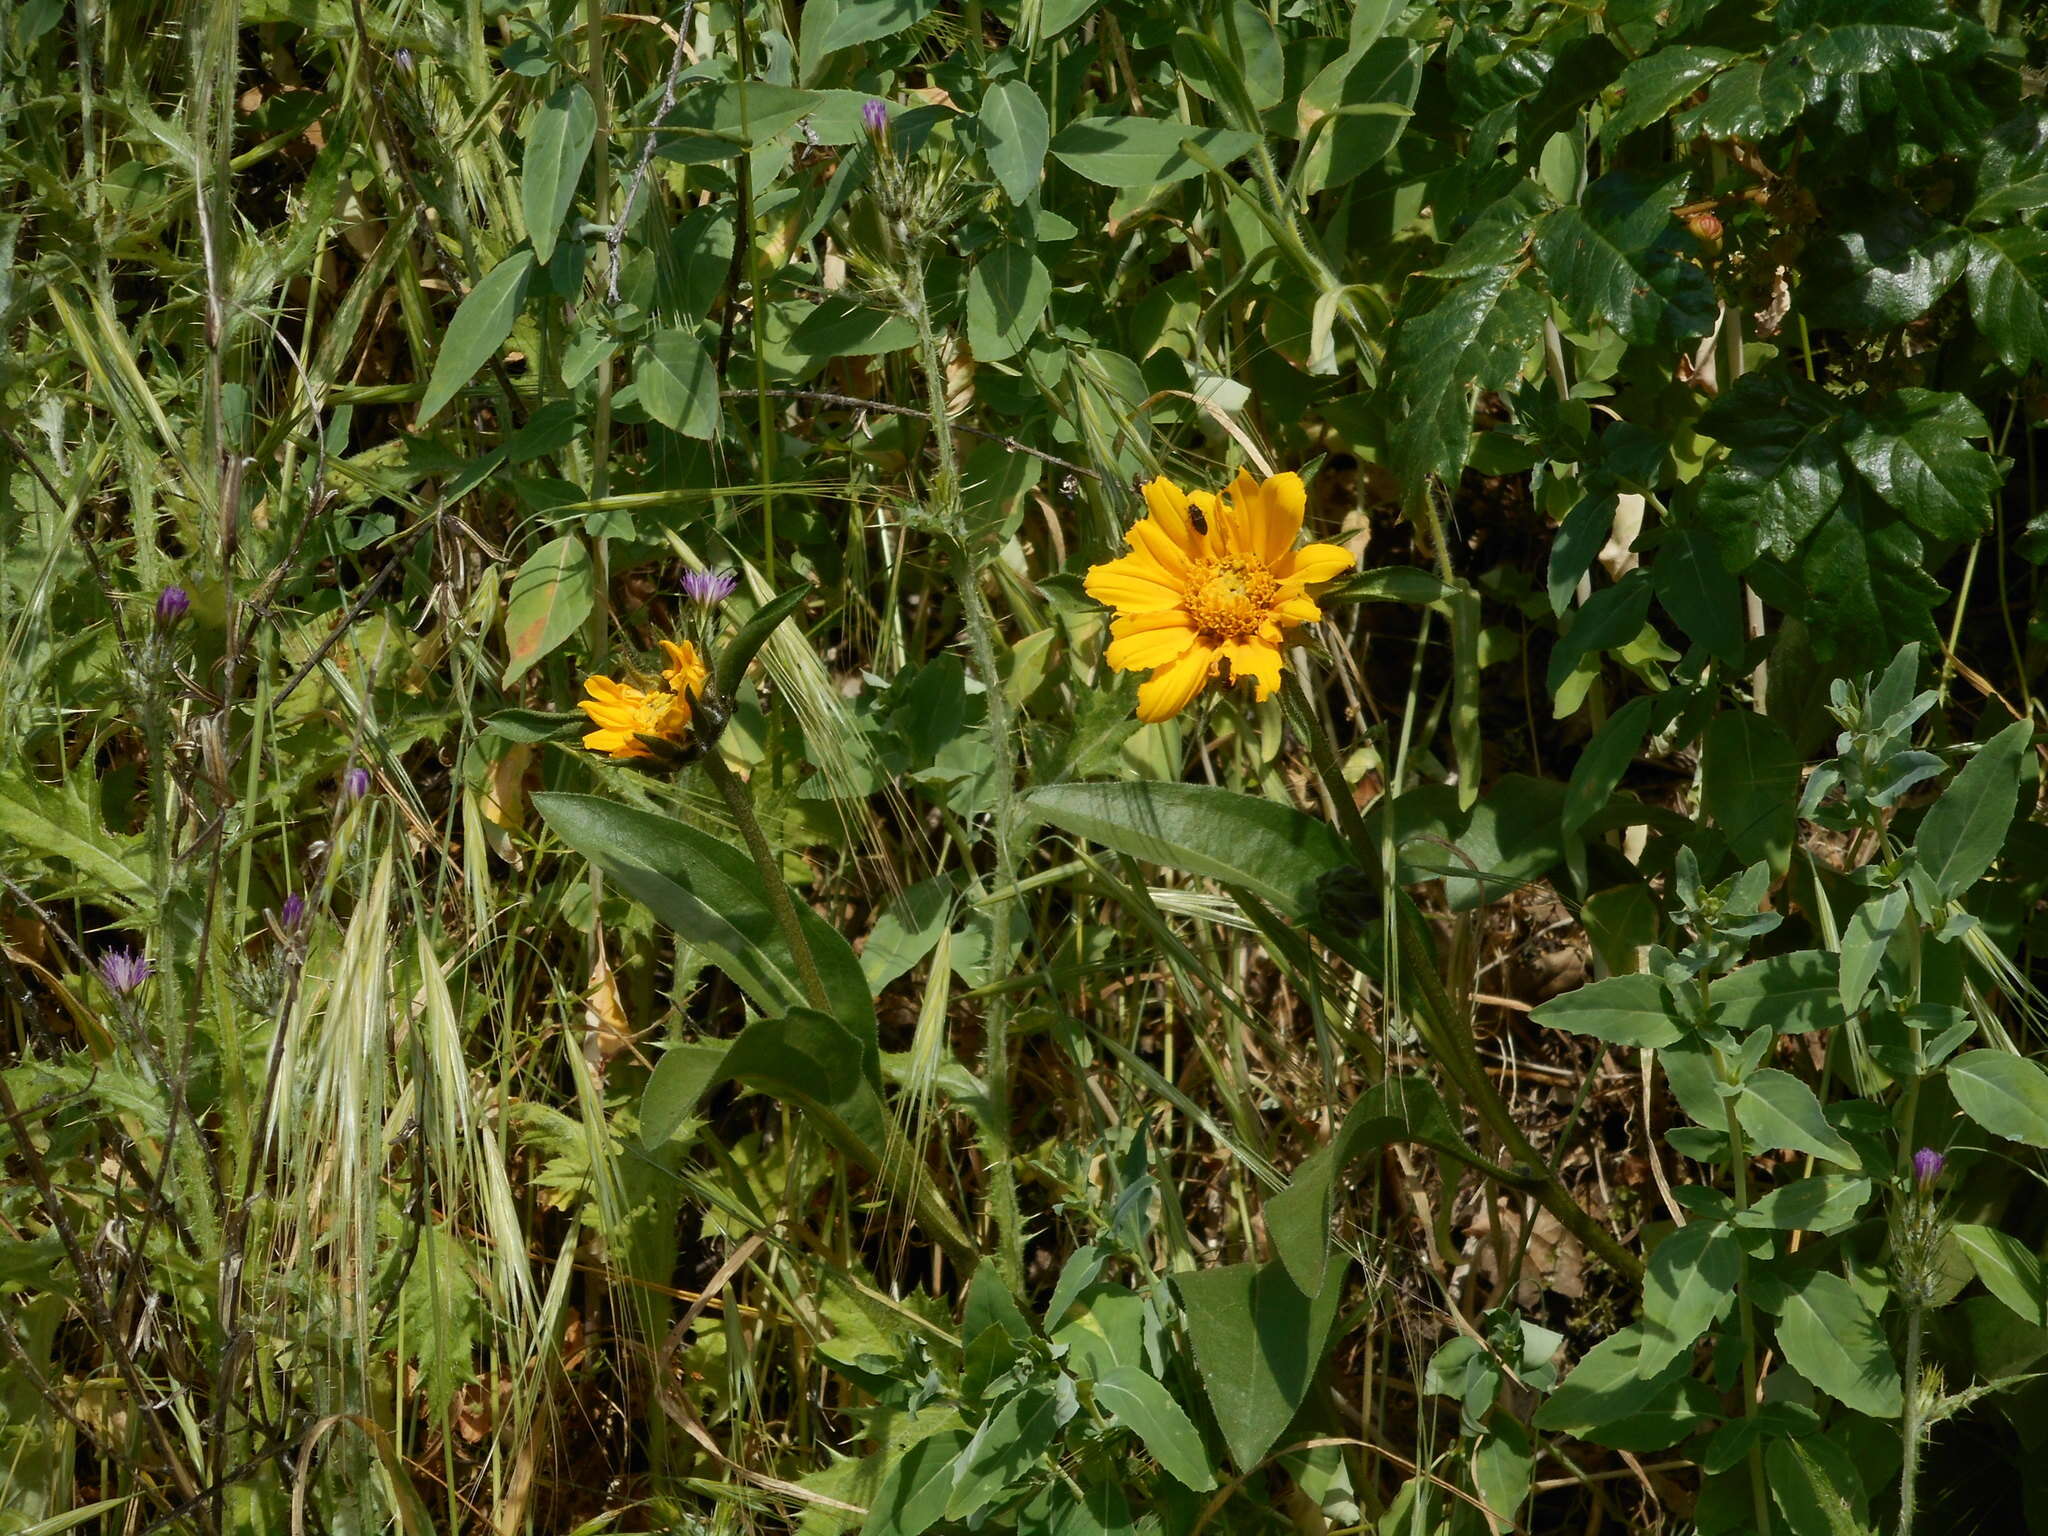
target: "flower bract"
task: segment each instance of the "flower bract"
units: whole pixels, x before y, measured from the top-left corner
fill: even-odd
[[[669,664],[662,671],[663,688],[645,689],[601,675],[592,676],[584,683],[588,697],[578,703],[596,728],[582,738],[584,748],[619,758],[655,758],[663,744],[679,747],[687,741],[693,715],[693,699],[710,675],[693,644],[662,641],[662,647]]]
[[[1349,570],[1356,557],[1338,546],[1317,543],[1295,548],[1305,510],[1305,488],[1299,476],[1287,472],[1257,483],[1242,471],[1224,494],[1183,490],[1162,476],[1143,487],[1149,513],[1126,533],[1130,553],[1090,570],[1084,586],[1090,596],[1116,610],[1107,662],[1115,670],[1148,670],[1152,676],[1139,688],[1137,714],[1145,722],[1163,721],[1182,711],[1212,677],[1250,678],[1260,701],[1278,688],[1283,657],[1295,628],[1323,617],[1306,588]]]

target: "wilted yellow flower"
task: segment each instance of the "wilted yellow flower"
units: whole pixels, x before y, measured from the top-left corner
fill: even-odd
[[[1130,554],[1090,569],[1084,587],[1091,597],[1117,610],[1106,660],[1115,670],[1150,670],[1152,675],[1138,690],[1137,715],[1148,723],[1175,716],[1226,665],[1231,679],[1252,678],[1257,700],[1267,699],[1279,686],[1283,652],[1295,627],[1321,619],[1321,609],[1306,594],[1307,586],[1332,579],[1355,563],[1352,553],[1327,543],[1294,548],[1303,520],[1306,490],[1298,474],[1282,473],[1259,484],[1242,471],[1223,497],[1203,491],[1185,492],[1162,476],[1143,487],[1149,514],[1127,532]]]
[[[597,728],[582,737],[585,748],[620,758],[653,758],[658,752],[645,738],[680,746],[687,740],[693,714],[693,700],[708,677],[708,670],[691,643],[660,642],[670,664],[661,674],[668,688],[647,690],[599,674],[586,680],[585,687],[589,697],[578,704]]]

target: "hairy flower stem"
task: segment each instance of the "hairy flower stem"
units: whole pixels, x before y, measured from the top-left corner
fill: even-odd
[[[1297,677],[1289,674],[1282,700],[1298,736],[1308,746],[1317,772],[1336,810],[1344,834],[1360,864],[1388,896],[1387,921],[1394,930],[1403,978],[1410,984],[1417,1027],[1438,1063],[1513,1160],[1528,1171],[1528,1192],[1587,1248],[1627,1279],[1641,1280],[1643,1264],[1584,1209],[1524,1135],[1484,1069],[1468,1026],[1437,973],[1436,961],[1425,938],[1426,922],[1404,889],[1393,882],[1345,780],[1333,746]]]
[[[1738,1247],[1737,1306],[1743,1353],[1743,1409],[1745,1418],[1753,1420],[1760,1411],[1756,1329],[1748,1279],[1748,1255]],[[1726,1129],[1729,1137],[1735,1208],[1738,1214],[1749,1207],[1748,1151],[1733,1096],[1724,1100]],[[1771,1536],[1770,1500],[1761,1435],[1752,1435],[1747,1453],[1756,1526],[1760,1536]],[[1708,984],[1703,974],[1700,982],[1702,1010],[1708,1001]],[[1725,1077],[1727,1066],[1716,1051],[1717,1061]]]
[[[771,910],[792,953],[806,997],[819,1012],[832,1013],[831,1004],[775,854],[760,825],[747,790],[727,766],[714,744],[702,754],[702,764],[741,832],[762,879]]]
[[[1923,1307],[1918,1295],[1909,1298],[1905,1350],[1905,1386],[1902,1431],[1902,1461],[1899,1486],[1900,1510],[1895,1536],[1912,1536],[1916,1511],[1917,1471],[1925,1430],[1924,1402],[1919,1379],[1922,1348]]]
[[[900,222],[894,233],[903,258],[903,296],[916,329],[939,462],[931,510],[952,546],[959,579],[957,589],[974,669],[986,702],[985,726],[995,765],[992,828],[995,864],[987,884],[991,889],[1010,884],[1017,873],[1014,853],[1015,793],[1009,709],[996,659],[993,622],[981,586],[981,561],[967,530],[942,357],[927,298],[921,254]],[[1012,1290],[1020,1288],[1022,1275],[1022,1226],[1014,1173],[1009,1119],[1010,1087],[1010,1003],[1006,992],[990,993],[984,1012],[985,1045],[983,1071],[991,1111],[984,1134],[998,1244],[996,1263]],[[988,976],[998,980],[1007,977],[1012,960],[1012,902],[996,902],[988,911],[991,926]]]

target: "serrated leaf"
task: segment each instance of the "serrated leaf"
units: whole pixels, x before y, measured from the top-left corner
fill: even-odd
[[[1582,325],[1607,324],[1632,345],[1667,345],[1708,334],[1716,320],[1716,306],[1711,282],[1698,263],[1686,259],[1690,237],[1683,234],[1670,211],[1682,197],[1683,178],[1651,179],[1628,173],[1610,173],[1588,187],[1582,206],[1556,209],[1537,224],[1534,251],[1551,289],[1565,309]]]
[[[1013,79],[993,85],[983,99],[979,119],[982,150],[997,180],[1013,204],[1024,204],[1038,186],[1050,140],[1050,121],[1044,104],[1022,79]]]
[[[2048,1147],[2048,1074],[2036,1063],[1997,1049],[1976,1049],[1956,1057],[1946,1068],[1947,1080],[1958,1104],[1969,1118],[1994,1135],[2035,1147]]]
[[[1701,428],[1728,448],[1726,456],[1708,464],[1697,491],[1700,513],[1732,570],[1741,571],[1767,551],[1789,559],[1841,501],[1845,477],[1837,441],[1846,412],[1831,396],[1792,374],[1760,371],[1745,375],[1719,397],[1702,418]]]
[[[1788,54],[1774,53],[1767,61],[1745,60],[1731,65],[1715,79],[1704,104],[1679,115],[1674,124],[1675,136],[1682,141],[1700,135],[1721,139],[1757,139],[1776,132],[1793,123],[1805,105],[1804,68]]]
[[[999,361],[1013,356],[1023,348],[1037,328],[1051,294],[1051,279],[1044,265],[1028,246],[1008,242],[983,252],[968,275],[967,322],[970,346],[977,361]]]
[[[1098,116],[1076,120],[1051,140],[1050,152],[1085,179],[1110,187],[1142,187],[1204,175],[1204,166],[1182,150],[1183,141],[1191,141],[1206,158],[1223,165],[1246,154],[1257,143],[1254,135],[1233,129],[1196,127],[1176,120],[1131,116]]]
[[[1642,1307],[1642,1343],[1635,1367],[1638,1377],[1654,1378],[1695,1343],[1733,1304],[1742,1255],[1733,1229],[1722,1223],[1697,1220],[1665,1238],[1652,1255],[1645,1273]]]
[[[1864,411],[1859,426],[1847,438],[1843,451],[1874,490],[1913,525],[1931,537],[1957,542],[1976,537],[1991,529],[1993,501],[2004,479],[1997,459],[1969,440],[1988,436],[1989,427],[1979,410],[1963,395],[1903,387]]]
[[[1678,46],[1661,48],[1629,63],[1615,83],[1620,102],[1609,110],[1601,130],[1601,144],[1609,148],[1629,134],[1662,122],[1681,103],[1737,56],[1725,50],[1711,47]]]
[[[415,416],[415,429],[423,428],[461,391],[510,336],[536,263],[533,251],[523,248],[499,263],[463,299],[444,334],[428,382]]]
[[[1787,1295],[1778,1319],[1777,1338],[1789,1364],[1818,1389],[1856,1411],[1878,1418],[1896,1417],[1903,1407],[1900,1376],[1881,1325],[1853,1288],[1837,1274],[1823,1270],[1810,1274],[1800,1289]]]
[[[151,890],[148,877],[135,867],[144,853],[142,838],[124,838],[105,829],[95,808],[66,781],[60,786],[46,785],[31,777],[25,768],[10,765],[0,773],[0,843],[13,859],[16,850],[67,862],[90,887],[95,899],[113,899],[125,906],[141,903]]]
[[[1160,1466],[1180,1484],[1199,1493],[1215,1487],[1199,1431],[1164,1386],[1134,1365],[1119,1366],[1099,1378],[1094,1385],[1095,1402],[1118,1423],[1136,1435]]]
[[[1955,899],[1981,879],[1999,856],[2017,809],[2019,773],[2023,757],[2030,749],[2033,732],[2030,721],[2016,721],[1978,749],[1923,818],[1913,846],[1920,868],[1941,900]]]
[[[588,547],[579,535],[564,535],[545,544],[526,561],[512,581],[505,612],[504,625],[508,659],[500,685],[509,687],[581,627],[595,603],[595,586]]]
[[[1802,1151],[1844,1166],[1854,1167],[1858,1161],[1854,1147],[1827,1122],[1817,1097],[1803,1081],[1779,1069],[1765,1068],[1752,1073],[1743,1083],[1735,1106],[1742,1127],[1758,1145],[1772,1149]]]
[[[2048,234],[2029,228],[2013,228],[1970,235],[1966,252],[1966,284],[1973,320],[2007,366],[2022,374],[2033,364],[2048,363]]]
[[[717,435],[721,417],[716,374],[710,356],[692,333],[679,327],[658,332],[635,356],[640,403],[655,420],[687,437],[708,441]]]
[[[1395,329],[1384,373],[1394,393],[1388,459],[1407,492],[1418,493],[1432,477],[1454,484],[1467,456],[1472,429],[1471,391],[1497,350],[1520,354],[1516,329],[1523,317],[1540,322],[1540,315],[1524,315],[1509,297],[1514,268],[1505,263],[1481,269],[1455,283],[1428,308],[1404,313]]]
[[[528,127],[521,164],[522,194],[525,222],[536,261],[544,265],[552,258],[563,221],[573,204],[579,180],[595,139],[597,111],[582,83],[572,82],[554,93],[535,113]]]
[[[1927,312],[1963,273],[1964,253],[1958,230],[1934,223],[1909,202],[1890,201],[1870,207],[1810,244],[1801,261],[1800,304],[1812,325],[1874,331],[1904,324]]]
[[[1542,1004],[1529,1015],[1535,1023],[1620,1045],[1656,1050],[1678,1041],[1683,1031],[1672,1013],[1660,980],[1647,974],[1613,976],[1576,988]]]

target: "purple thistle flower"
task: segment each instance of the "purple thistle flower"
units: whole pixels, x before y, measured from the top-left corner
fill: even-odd
[[[371,783],[370,776],[367,769],[359,765],[348,768],[342,777],[342,788],[343,798],[346,803],[353,803],[368,793]]]
[[[155,605],[155,617],[161,627],[170,628],[186,615],[190,606],[189,593],[182,586],[172,585],[162,591]]]
[[[1929,1147],[1922,1147],[1915,1152],[1912,1159],[1912,1165],[1915,1182],[1920,1189],[1925,1190],[1931,1187],[1941,1174],[1945,1166],[1946,1159],[1942,1153]]]
[[[306,901],[301,894],[294,892],[286,896],[282,904],[279,916],[280,925],[287,934],[295,933],[305,922],[308,910]]]
[[[707,569],[686,571],[682,578],[682,588],[685,595],[692,603],[705,608],[715,607],[732,595],[737,586],[737,573],[729,570]]]
[[[120,997],[137,991],[153,973],[153,965],[146,957],[130,948],[105,951],[99,958],[98,967],[103,980],[110,990]]]
[[[889,126],[889,117],[887,104],[879,98],[869,98],[863,105],[861,111],[862,122],[869,136],[880,139],[886,136]]]

